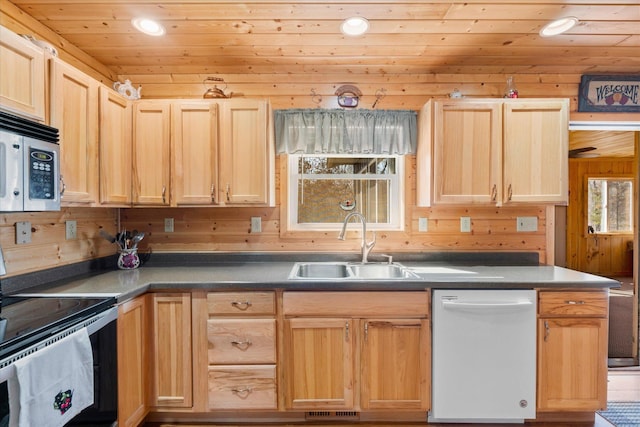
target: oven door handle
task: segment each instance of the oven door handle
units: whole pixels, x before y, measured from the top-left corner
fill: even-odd
[[[12,364],[23,357],[42,349],[54,342],[58,341],[61,336],[66,336],[82,329],[86,327],[89,335],[93,334],[111,322],[117,319],[118,315],[118,307],[111,307],[99,313],[72,326],[67,327],[61,330],[45,339],[11,355],[0,361],[0,383],[7,381],[12,374]]]

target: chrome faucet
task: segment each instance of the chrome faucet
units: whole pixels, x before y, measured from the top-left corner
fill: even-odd
[[[366,237],[366,219],[361,213],[357,212],[351,212],[346,216],[344,220],[342,229],[338,237],[339,240],[345,240],[345,236],[347,225],[351,218],[355,217],[361,221],[362,225],[362,239],[361,243],[362,257],[362,263],[367,263],[368,254],[370,253],[376,243],[375,232],[374,230],[373,235],[373,240],[367,244]]]

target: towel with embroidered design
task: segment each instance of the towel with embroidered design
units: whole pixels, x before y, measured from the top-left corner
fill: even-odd
[[[10,427],[62,427],[85,408],[93,404],[94,398],[93,356],[87,329],[83,328],[13,363],[15,373],[8,379]]]

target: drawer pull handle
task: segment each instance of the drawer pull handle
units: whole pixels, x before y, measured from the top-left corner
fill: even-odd
[[[252,304],[250,301],[238,302],[240,301],[234,301],[230,303],[232,304],[231,305],[241,310],[246,310],[253,305]]]
[[[566,299],[565,304],[574,305],[584,305],[585,303],[585,301],[579,301],[567,300]]]
[[[235,394],[239,395],[243,395],[239,397],[245,397],[249,395],[253,391],[252,388],[248,387],[243,387],[245,388],[234,388],[230,390]]]
[[[245,341],[237,341],[233,340],[235,341],[231,341],[231,344],[235,346],[248,348],[248,347],[252,345],[252,342],[247,340]]]

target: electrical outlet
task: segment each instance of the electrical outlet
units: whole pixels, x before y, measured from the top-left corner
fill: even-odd
[[[172,218],[164,218],[164,232],[171,233],[169,232],[174,232],[174,219]]]
[[[534,232],[538,230],[538,217],[517,217],[517,232]]]
[[[69,220],[65,222],[66,230],[66,240],[77,239],[77,222],[74,220]]]
[[[460,231],[463,232],[471,232],[471,218],[469,217],[460,217]]]
[[[428,230],[428,218],[424,217],[420,217],[419,220],[419,232],[427,232]]]
[[[31,222],[16,222],[16,244],[25,244],[31,242]]]
[[[261,228],[261,217],[251,217],[251,233],[259,233],[262,231]]]

